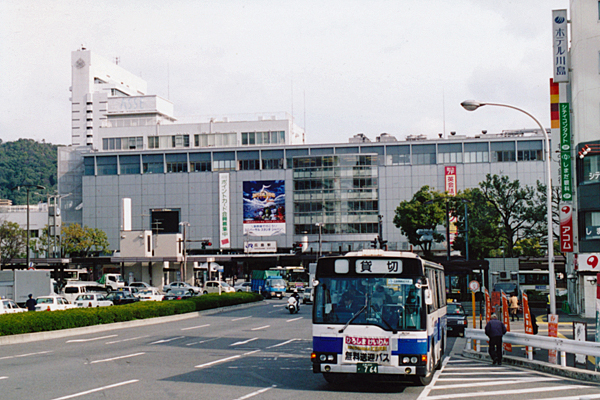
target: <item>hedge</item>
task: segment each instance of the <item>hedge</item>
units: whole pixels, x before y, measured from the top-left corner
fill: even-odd
[[[6,314],[0,315],[0,336],[4,336],[37,332],[58,330],[128,321],[145,319],[180,314],[239,304],[254,302],[262,300],[262,296],[256,293],[238,292],[238,293],[208,294],[183,300],[172,300],[159,302],[147,301],[117,306],[90,308],[78,308],[61,311],[54,311],[26,312],[14,314]]]

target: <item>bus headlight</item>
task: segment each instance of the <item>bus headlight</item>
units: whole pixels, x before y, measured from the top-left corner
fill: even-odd
[[[321,362],[323,362],[327,361],[327,355],[323,354],[321,354],[319,359],[320,359]]]
[[[403,357],[402,362],[405,364],[409,363],[410,360],[409,357]]]
[[[411,360],[410,360],[412,364],[416,364],[418,360],[418,358],[416,357],[411,357]]]

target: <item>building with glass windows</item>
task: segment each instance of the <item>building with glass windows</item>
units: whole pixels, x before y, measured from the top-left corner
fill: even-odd
[[[361,134],[350,137],[348,143],[306,144],[304,131],[287,114],[217,117],[185,123],[174,117],[171,102],[145,94],[144,83],[136,78],[128,85],[128,73],[115,65],[102,69],[106,63],[89,63],[99,57],[82,48],[73,53],[73,132],[81,132],[85,126],[86,137],[73,133],[73,145],[59,149],[58,171],[59,193],[67,196],[62,201],[63,223],[77,223],[106,231],[112,250],[119,252],[124,230],[151,231],[153,235],[180,234],[185,226],[185,244],[190,257],[196,254],[216,256],[230,255],[229,259],[219,259],[229,268],[236,268],[235,254],[261,254],[260,247],[274,254],[290,255],[296,244],[302,243],[304,254],[333,253],[368,248],[378,233],[381,218],[381,232],[390,250],[410,250],[410,245],[393,222],[396,207],[425,185],[440,191],[445,191],[447,167],[453,167],[455,190],[477,187],[487,174],[504,174],[528,186],[545,181],[543,135],[536,131],[508,131],[496,134],[482,133],[471,137],[454,135],[434,139],[409,135],[402,141],[383,133],[372,141]],[[143,279],[141,259],[129,260],[137,279]],[[87,121],[75,120],[85,113]]]

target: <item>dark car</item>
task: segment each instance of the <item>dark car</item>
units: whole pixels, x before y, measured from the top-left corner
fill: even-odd
[[[185,289],[171,289],[169,292],[165,293],[163,300],[176,300],[187,299],[191,297],[192,297],[192,293],[189,290]]]
[[[127,304],[138,302],[140,301],[139,299],[128,292],[126,291],[114,291],[116,292],[112,292],[106,296],[106,298],[112,301],[114,305],[118,305]]]
[[[448,335],[453,334],[464,336],[464,332],[468,325],[468,321],[466,313],[462,305],[459,303],[453,302],[455,303],[447,303],[447,327]]]

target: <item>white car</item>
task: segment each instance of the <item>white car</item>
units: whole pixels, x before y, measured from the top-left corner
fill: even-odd
[[[193,293],[194,294],[199,294],[202,292],[202,288],[194,286],[191,285],[186,282],[182,282],[178,281],[176,282],[172,282],[164,286],[163,289],[164,292],[168,292],[169,290],[177,288],[178,289],[183,289]]]
[[[205,282],[203,293],[205,294],[210,293],[219,293],[219,286],[221,290],[221,293],[234,292],[235,292],[235,289],[231,286],[225,282],[212,281],[209,281]]]
[[[238,292],[251,292],[251,282],[238,282],[234,287],[235,291]]]
[[[107,299],[105,295],[98,293],[85,293],[87,294],[82,294],[77,297],[74,303],[76,307],[83,308],[112,306],[113,302]]]
[[[9,299],[1,299],[0,302],[0,314],[20,313],[23,312],[27,311],[27,309],[22,308],[17,305],[13,300]]]
[[[135,287],[139,289],[139,290],[151,288],[153,287],[149,284],[145,282],[133,282],[129,283],[130,288],[131,287]]]
[[[49,296],[41,296],[37,298],[37,304],[35,307],[35,311],[48,311],[65,310],[75,308],[75,305],[70,303],[64,296],[56,295],[51,295]]]
[[[140,300],[141,301],[162,301],[164,298],[164,294],[163,294],[155,288],[145,288],[147,289],[142,289],[138,292],[137,296]]]

